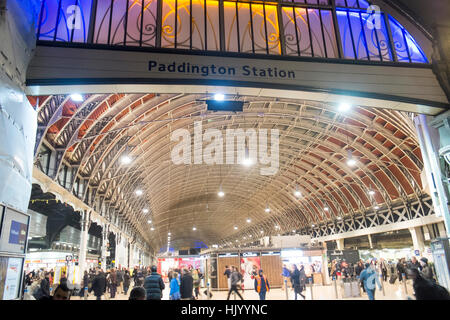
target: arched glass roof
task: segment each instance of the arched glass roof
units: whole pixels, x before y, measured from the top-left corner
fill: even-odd
[[[428,59],[418,44],[408,31],[391,15],[375,11],[366,0],[305,0],[253,1],[226,0],[221,2],[213,0],[41,0],[42,5],[36,28],[38,41],[86,44],[92,46],[137,47],[194,50],[248,54],[358,60],[362,61],[428,63]]]

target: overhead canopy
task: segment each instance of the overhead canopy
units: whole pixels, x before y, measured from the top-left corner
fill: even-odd
[[[204,99],[213,99],[211,94],[113,94],[109,95],[84,95],[84,102],[75,102],[67,95],[29,98],[33,105],[38,105],[40,128],[37,148],[42,170],[46,171],[45,145],[51,145],[56,151],[56,167],[49,166],[48,174],[103,213],[110,207],[138,230],[156,249],[167,246],[167,234],[171,232],[171,245],[177,248],[192,247],[201,242],[209,246],[239,234],[253,237],[288,232],[370,210],[398,202],[402,203],[422,197],[421,171],[423,167],[411,113],[356,106],[345,112],[339,111],[335,105],[314,101],[246,96],[228,96],[224,98],[245,101],[243,113],[207,113]],[[224,139],[223,150],[224,158],[226,153],[226,129],[254,129],[257,134],[266,128],[269,133],[279,129],[279,164],[274,175],[263,175],[260,169],[271,166],[260,162],[248,167],[241,164],[193,164],[196,150],[194,128],[200,120],[204,134],[206,129],[219,129]],[[192,137],[192,164],[173,164],[171,153],[180,140],[171,141],[171,137],[176,129],[187,129]],[[132,163],[124,164],[120,158],[128,154]],[[356,160],[356,166],[350,167],[347,163],[349,156]],[[248,142],[249,156],[253,154],[253,145]],[[210,141],[203,141],[203,153],[209,145]],[[273,146],[267,134],[269,154]],[[136,195],[135,190],[143,190],[143,196]],[[220,189],[225,193],[224,197],[217,196]],[[300,198],[294,194],[298,186]],[[239,145],[233,144],[236,153]]]

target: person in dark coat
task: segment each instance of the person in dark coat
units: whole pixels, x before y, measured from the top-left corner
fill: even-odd
[[[115,268],[112,268],[109,275],[110,290],[111,298],[115,298],[118,282],[117,284],[117,274],[115,270]]]
[[[305,300],[305,296],[301,293],[304,289],[303,287],[305,282],[306,282],[306,275],[304,271],[302,265],[302,272],[298,269],[296,265],[294,263],[293,268],[293,270],[291,274],[291,281],[295,294],[295,300],[297,300],[297,294],[298,294],[304,298]]]
[[[67,280],[68,282],[66,275],[65,271],[64,273],[63,271],[60,279],[60,284],[63,285],[67,286]]]
[[[193,278],[190,273],[187,269],[183,269],[183,276],[181,277],[180,292],[182,301],[183,300],[192,300],[193,296]]]
[[[45,277],[42,280],[40,284],[40,288],[44,297],[50,297],[50,286],[49,277],[49,273],[45,273]]]
[[[89,283],[89,276],[87,271],[84,271],[83,281],[83,285],[81,289],[80,296],[80,297],[84,297],[85,293],[86,295],[88,294],[86,290],[87,287],[88,289]]]
[[[417,268],[412,267],[412,268],[407,269],[407,274],[409,278],[413,279],[413,284],[414,294],[417,300],[450,300],[450,294],[445,287],[441,286],[437,284],[432,281],[425,279],[421,273]]]
[[[125,270],[125,272],[123,276],[123,292],[126,296],[127,295],[130,285],[131,277],[128,270]]]
[[[162,296],[162,292],[165,288],[165,285],[163,280],[160,274],[157,273],[157,267],[152,265],[151,269],[152,273],[146,278],[144,284],[144,288],[146,291],[147,296],[147,300],[161,300]]]
[[[101,300],[101,296],[106,292],[106,278],[103,272],[100,270],[95,277],[92,284],[92,289],[94,292],[94,294],[97,298],[97,300]]]

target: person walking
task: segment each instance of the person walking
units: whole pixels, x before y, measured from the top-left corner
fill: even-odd
[[[232,289],[231,288],[231,273],[232,273],[229,266],[227,265],[226,264],[224,274],[227,278],[227,282],[228,290]]]
[[[145,278],[144,287],[146,291],[147,295],[147,300],[161,300],[163,295],[162,292],[165,288],[165,285],[163,280],[160,274],[157,273],[157,267],[152,265],[151,270],[151,274]]]
[[[123,284],[124,268],[119,267],[116,273],[117,275],[117,290],[118,292],[123,294]]]
[[[365,265],[365,269],[361,272],[360,279],[363,282],[365,290],[367,293],[369,300],[375,300],[375,295],[376,285],[378,285],[380,291],[382,288],[379,280],[379,276],[375,270],[374,267],[372,267],[370,263],[366,263]]]
[[[387,265],[384,259],[385,258],[380,258],[380,261],[378,266],[379,270],[379,272],[382,276],[383,281],[386,282],[388,277],[388,270]]]
[[[239,293],[238,288],[239,282],[241,281],[242,275],[238,272],[236,267],[234,266],[232,266],[232,271],[230,277],[230,289],[228,293],[227,300],[229,300],[230,296],[233,291],[239,296],[241,300],[244,300],[241,294]]]
[[[101,296],[106,292],[106,278],[102,270],[98,270],[96,275],[93,281],[92,285],[92,289],[94,292],[95,297],[96,295],[97,300],[101,300]]]
[[[266,277],[264,276],[263,271],[264,270],[260,269],[258,274],[259,275],[255,276],[255,291],[258,292],[261,301],[266,299],[266,293],[269,292],[270,288],[269,283]]]
[[[293,270],[291,274],[291,279],[292,287],[294,291],[295,295],[295,300],[297,300],[297,295],[301,295],[303,299],[307,298],[302,294],[303,289],[302,287],[303,283],[306,281],[306,275],[303,269],[302,270],[302,274],[300,271],[294,263],[293,268]]]
[[[115,268],[112,268],[109,275],[110,291],[110,297],[114,299],[116,294],[118,284],[117,281],[117,274],[115,270]]]
[[[287,268],[285,264],[283,266],[282,273],[283,281],[282,286],[282,290],[285,290],[288,286],[288,282],[287,282],[291,275],[291,274],[288,268]]]
[[[192,272],[193,283],[194,287],[195,298],[198,299],[198,297],[200,293],[200,280],[201,282],[200,276],[198,272],[198,270],[194,269]]]
[[[183,269],[183,275],[181,278],[180,288],[181,300],[192,300],[193,296],[193,278],[190,273],[187,269]]]
[[[42,292],[43,297],[50,297],[50,287],[49,274],[50,273],[46,272],[44,277],[41,281],[40,286],[40,288]]]
[[[123,294],[126,295],[128,294],[129,286],[130,288],[131,277],[128,270],[125,270],[123,278]]]
[[[87,271],[85,269],[83,279],[83,285],[81,289],[81,292],[80,297],[88,296],[88,289],[87,291],[89,284],[89,276]]]
[[[170,282],[170,288],[169,299],[172,300],[179,300],[181,299],[180,290],[180,286],[178,280],[178,273],[174,271],[173,270],[172,275],[173,276]]]
[[[403,275],[405,275],[406,271],[406,269],[404,263],[404,258],[400,258],[398,262],[396,267],[398,275],[399,282],[402,282],[404,279]]]
[[[428,259],[424,257],[422,258],[421,258],[419,262],[421,266],[421,270],[420,273],[423,278],[432,281],[434,281],[433,273],[431,268],[428,264]]]

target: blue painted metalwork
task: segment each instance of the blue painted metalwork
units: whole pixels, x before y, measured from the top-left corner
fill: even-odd
[[[224,31],[214,35],[216,39],[221,38],[226,45],[225,52],[265,53],[270,43],[271,49],[266,53],[272,55],[305,56],[323,58],[360,60],[386,62],[429,63],[428,59],[416,41],[406,29],[389,14],[385,20],[384,13],[370,13],[370,3],[365,0],[335,0],[336,7],[328,0],[287,0],[277,4],[260,5],[238,0],[225,0],[225,2],[211,1],[207,6],[224,6],[225,14]],[[41,0],[41,9],[36,26],[37,40],[57,42],[99,44],[126,46],[156,47],[157,34],[163,33],[166,40],[169,31],[181,38],[182,34],[191,44],[195,33],[186,29],[186,22],[182,27],[183,18],[196,23],[197,16],[189,18],[191,13],[187,9],[180,13],[184,7],[169,13],[178,17],[174,22],[181,21],[173,26],[167,24],[156,26],[157,10],[173,0]],[[244,26],[249,25],[251,30],[266,30],[264,34],[246,37],[249,44],[235,43],[233,39],[239,39],[247,34],[242,34],[239,25]],[[80,28],[70,29],[67,23],[74,20],[74,8],[79,8],[79,18]],[[269,8],[277,8],[280,17],[265,15]],[[206,44],[206,38],[202,38],[201,33],[196,33],[195,40]],[[231,3],[241,6],[242,10],[230,10]],[[264,52],[258,52],[247,49],[252,47],[265,48]],[[371,28],[371,22],[377,19],[379,28]],[[163,47],[177,47],[177,36],[172,46],[166,43]],[[89,30],[93,30],[94,39],[88,40]],[[191,46],[192,50],[204,48],[204,46]],[[206,50],[220,50],[218,46],[210,47]],[[244,15],[246,8],[250,8],[250,15]],[[386,25],[388,20],[392,36]],[[312,4],[315,8],[304,8]],[[234,21],[238,21],[237,27],[233,25]],[[211,29],[208,34],[218,31]],[[285,47],[280,49],[281,43]],[[271,30],[267,31],[269,25]]]

